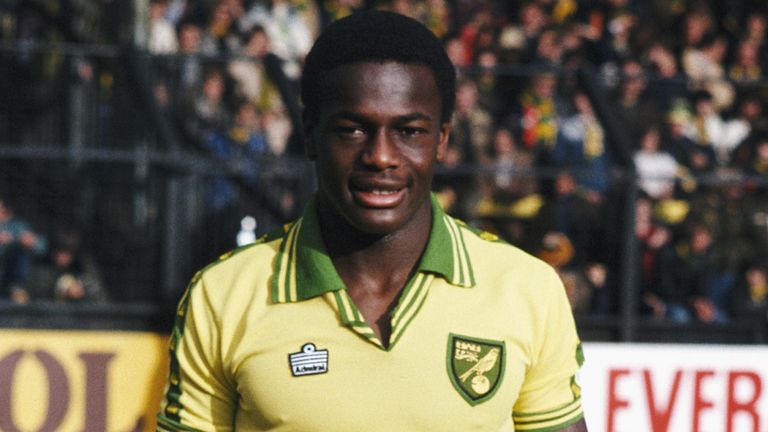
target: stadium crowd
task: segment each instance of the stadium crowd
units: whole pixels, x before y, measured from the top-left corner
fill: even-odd
[[[220,227],[205,240],[217,253],[233,245],[243,214],[256,214],[263,231],[297,214],[299,204],[291,186],[274,181],[265,184],[258,171],[263,162],[302,154],[289,94],[295,96],[303,58],[319,30],[332,21],[358,10],[375,7],[396,11],[420,20],[441,38],[459,76],[453,134],[447,158],[437,180],[436,193],[446,210],[544,259],[560,271],[576,314],[613,314],[617,312],[622,226],[622,203],[628,188],[626,173],[636,173],[640,193],[635,206],[634,232],[638,247],[639,304],[646,315],[682,322],[722,322],[767,312],[768,303],[768,124],[763,110],[768,97],[766,77],[768,12],[760,1],[502,0],[151,0],[147,12],[147,48],[152,54],[152,96],[196,152],[216,160],[253,161],[253,168],[245,176],[215,175],[208,178],[205,187],[206,226]],[[14,36],[21,42],[29,21],[18,19]],[[585,83],[584,70],[594,71],[598,92]],[[43,245],[12,250],[43,256]],[[9,274],[8,253],[1,249],[4,274]],[[619,125],[618,133],[610,132],[607,121]],[[9,223],[0,221],[0,234]],[[100,288],[93,296],[105,298]]]

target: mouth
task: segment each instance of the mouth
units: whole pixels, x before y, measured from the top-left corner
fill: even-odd
[[[400,204],[405,196],[406,188],[392,185],[370,185],[352,184],[350,188],[353,198],[356,202],[364,207],[371,208],[391,208]]]

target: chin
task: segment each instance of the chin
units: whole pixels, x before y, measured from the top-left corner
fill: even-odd
[[[393,215],[391,210],[369,210],[362,211],[362,214],[351,215],[346,218],[348,223],[357,230],[363,233],[372,235],[385,236],[394,232],[401,228],[405,223],[397,215]]]

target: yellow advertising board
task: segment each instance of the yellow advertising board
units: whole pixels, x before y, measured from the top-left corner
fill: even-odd
[[[153,333],[74,331],[0,330],[0,431],[9,432],[43,431],[134,432],[155,430],[155,414],[159,405],[167,372],[167,336]]]

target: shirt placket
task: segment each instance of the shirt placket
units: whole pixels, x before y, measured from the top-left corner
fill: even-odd
[[[432,274],[419,272],[410,279],[400,296],[398,303],[391,313],[392,332],[391,330],[389,347],[385,348],[383,344],[377,336],[354,303],[346,290],[339,290],[327,293],[343,324],[363,338],[383,350],[391,350],[400,338],[408,325],[413,320],[425,299],[429,285],[434,278]]]

